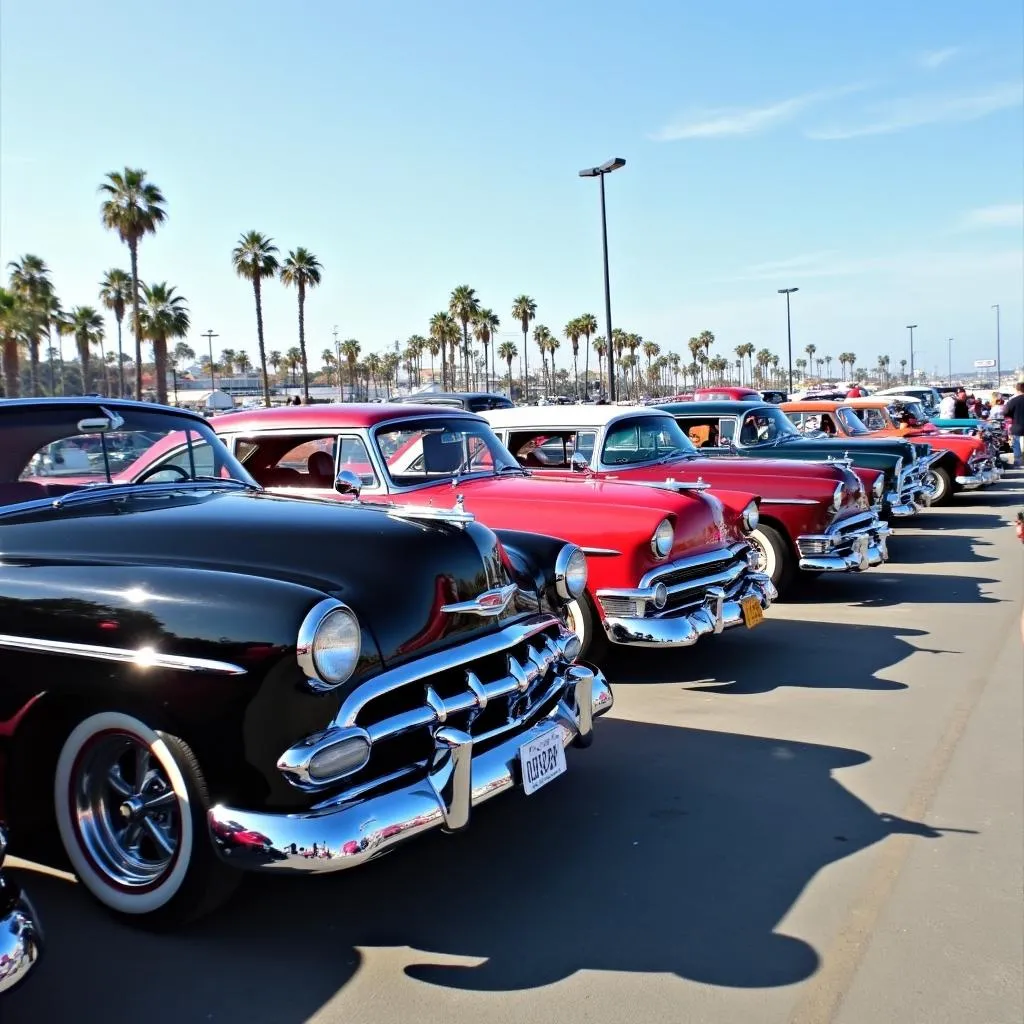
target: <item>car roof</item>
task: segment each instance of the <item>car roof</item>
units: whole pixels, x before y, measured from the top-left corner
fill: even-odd
[[[101,407],[111,410],[115,409],[167,413],[201,423],[211,422],[198,413],[176,407],[150,402],[87,395],[77,396],[19,398],[0,398],[0,414],[39,408],[58,408],[65,409],[78,407],[93,410]]]
[[[754,401],[719,400],[715,401],[700,401],[681,403],[668,403],[653,407],[668,412],[674,415],[696,416],[701,415],[741,415],[746,412],[764,410],[778,410],[779,406],[762,400]]]
[[[794,411],[829,412],[834,411],[840,407],[847,404],[845,400],[841,401],[821,399],[806,399],[804,400],[788,401],[780,405],[784,409],[790,409]]]
[[[456,416],[479,420],[479,415],[459,408],[403,403],[325,403],[306,406],[288,406],[248,410],[224,414],[209,421],[218,433],[232,432],[238,429],[276,429],[369,428],[394,419],[409,419],[420,416]]]
[[[844,403],[854,408],[887,408],[891,404],[887,399],[895,396],[885,396],[881,397],[873,396],[866,396],[862,397],[856,397],[847,399]]]
[[[488,392],[428,392],[416,395],[400,396],[393,397],[393,402],[399,404],[415,403],[420,402],[428,403],[433,400],[443,399],[458,400],[470,400],[482,398],[508,400],[504,395]]]
[[[664,410],[649,406],[628,406],[600,405],[587,403],[574,405],[533,406],[486,410],[479,412],[493,427],[506,428],[546,426],[557,427],[601,427],[613,421],[638,416],[665,415]]]

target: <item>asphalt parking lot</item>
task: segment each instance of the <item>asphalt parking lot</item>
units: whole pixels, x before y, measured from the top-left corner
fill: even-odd
[[[861,575],[822,579],[797,602],[776,606],[758,630],[733,633],[676,655],[620,656],[608,666],[618,702],[588,751],[570,751],[569,774],[532,796],[500,800],[480,809],[467,833],[413,843],[361,871],[315,879],[250,878],[228,908],[189,931],[161,937],[120,927],[95,906],[71,877],[30,866],[20,871],[47,929],[48,956],[27,986],[0,1004],[0,1018],[9,1022],[235,1021],[282,1024],[352,1022],[689,1022],[1009,1024],[1022,1018],[1022,819],[1024,815],[1021,616],[1024,550],[1007,524],[1024,504],[1024,473],[1015,472],[991,491],[962,496],[896,531],[889,565]]]

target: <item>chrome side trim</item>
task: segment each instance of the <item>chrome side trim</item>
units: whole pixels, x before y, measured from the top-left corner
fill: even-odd
[[[226,675],[244,675],[248,670],[235,664],[212,660],[162,653],[146,647],[133,650],[70,642],[16,636],[0,634],[0,648],[36,653],[75,657],[86,659],[131,664],[141,669],[160,668],[189,672],[204,672]]]
[[[791,499],[783,498],[761,498],[761,505],[805,505],[809,506],[816,505],[820,503],[818,499],[795,498]]]
[[[622,479],[612,475],[603,478],[617,485],[624,485],[668,490],[677,493],[685,491],[702,491],[710,489],[711,485],[700,478],[694,482],[678,481],[671,477],[661,480],[653,480],[647,481]],[[617,469],[623,469],[619,465]]]
[[[585,555],[595,557],[607,557],[620,556],[621,552],[614,549],[591,547],[583,547],[582,549]]]

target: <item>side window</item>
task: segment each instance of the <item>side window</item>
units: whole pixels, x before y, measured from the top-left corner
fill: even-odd
[[[337,466],[338,470],[347,469],[357,474],[365,487],[375,487],[379,484],[363,439],[357,436],[342,436],[339,440],[339,446]]]
[[[721,417],[719,421],[719,440],[733,440],[735,435],[737,421],[735,417],[727,416],[729,417]]]
[[[237,438],[235,450],[236,454],[259,484],[268,488],[289,487],[331,489],[335,478],[335,452],[337,441],[336,434],[291,436],[271,435],[252,438]]]
[[[837,434],[837,428],[835,422],[830,414],[821,414],[821,430],[828,435],[833,436]]]
[[[588,462],[592,462],[596,441],[596,432],[592,431],[580,431],[576,434],[575,443],[575,451],[584,456]]]
[[[147,476],[147,483],[170,482],[182,479],[181,474],[166,467],[176,467],[184,471],[190,478],[192,474],[192,464],[187,447],[183,447],[161,462],[162,469]],[[192,450],[196,477],[210,477],[220,475],[227,477],[226,471],[218,471],[211,446],[205,442],[193,443]]]
[[[532,469],[568,469],[574,449],[575,431],[542,430],[514,431],[509,434],[508,447],[521,466]]]

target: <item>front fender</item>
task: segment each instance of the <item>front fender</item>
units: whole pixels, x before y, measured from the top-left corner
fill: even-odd
[[[569,542],[549,535],[530,533],[508,529],[494,529],[495,533],[507,554],[514,579],[523,587],[528,587],[540,595],[543,608],[564,617],[564,604],[555,591],[555,562],[560,551]]]

